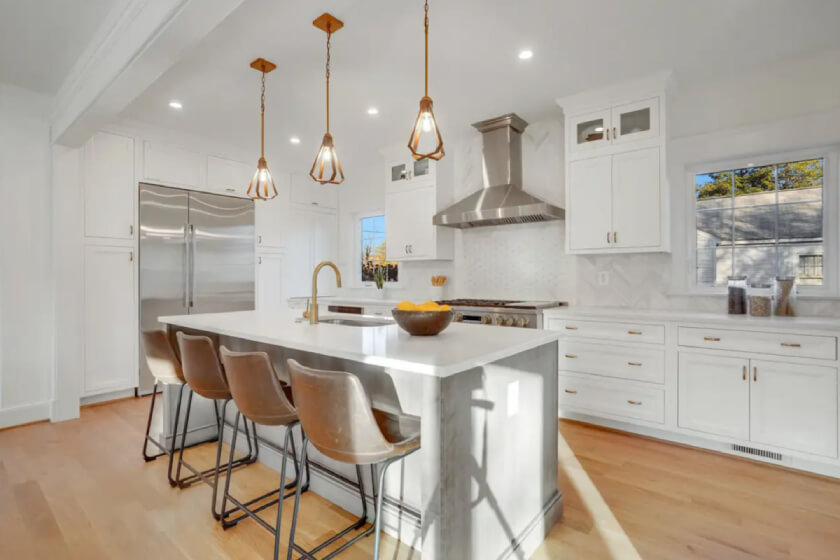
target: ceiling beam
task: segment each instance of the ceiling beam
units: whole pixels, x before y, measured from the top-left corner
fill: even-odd
[[[79,146],[96,130],[114,118],[241,4],[243,0],[126,0],[105,21],[57,93],[53,109],[51,135],[54,143],[70,146]]]

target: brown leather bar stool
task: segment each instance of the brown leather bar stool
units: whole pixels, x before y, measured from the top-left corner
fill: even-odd
[[[230,496],[229,490],[232,474],[229,466],[225,485],[222,504],[223,517],[221,522],[226,529],[246,517],[252,518],[275,536],[274,559],[278,558],[279,553],[283,500],[294,495],[296,491],[283,492],[299,485],[301,478],[296,458],[293,431],[299,424],[298,416],[291,399],[291,387],[279,378],[267,354],[263,352],[232,352],[221,346],[220,353],[233,399],[238,409],[237,422],[240,414],[251,420],[254,424],[285,427],[279,488],[245,504]],[[278,503],[276,526],[272,527],[256,514],[260,511]],[[287,461],[290,444],[296,479],[290,483],[286,482]],[[225,503],[229,500],[245,514],[228,521],[227,516],[235,510],[227,511]],[[249,507],[260,500],[275,495],[274,499],[253,509]],[[235,434],[230,448],[231,460],[235,449],[236,439]],[[307,462],[306,466],[307,484],[301,491],[308,490],[309,471]]]
[[[232,464],[220,465],[222,448],[226,408],[232,397],[212,339],[206,336],[187,335],[179,330],[177,337],[184,377],[190,390],[188,397],[178,463],[175,478],[178,485],[183,488],[199,480],[210,486],[213,490],[211,507],[214,518],[221,519],[221,512],[216,510],[219,474],[222,470],[256,462],[258,455],[258,448],[256,426],[254,426],[254,444],[252,449],[251,439],[246,419],[245,424],[245,432],[248,443],[248,455],[234,461],[231,454]],[[184,460],[184,452],[186,436],[188,429],[192,400],[194,393],[213,401],[218,423],[218,438],[215,467],[200,471]],[[192,476],[182,479],[180,475],[182,466],[191,472]],[[239,431],[239,416],[234,425],[234,439]],[[221,414],[218,408],[218,401],[222,401]]]
[[[168,333],[161,330],[148,330],[142,332],[142,337],[145,356],[149,369],[155,379],[143,447],[143,457],[147,463],[163,455],[169,455],[168,478],[172,487],[177,484],[172,473],[173,461],[175,453],[176,437],[180,416],[181,400],[186,383],[180,363],[170,342]],[[172,441],[169,449],[155,439],[150,436],[150,431],[158,389],[159,385],[170,386],[178,386],[178,402],[174,422]],[[155,455],[149,455],[148,450],[148,443],[154,444],[161,452]]]
[[[391,464],[406,457],[420,448],[420,417],[396,414],[373,408],[361,382],[357,376],[346,372],[318,370],[306,367],[291,359],[288,363],[293,393],[304,436],[300,460],[302,465],[307,456],[307,443],[311,442],[318,451],[336,461],[356,465],[363,505],[363,513],[359,521],[309,551],[303,549],[294,543],[294,539],[300,499],[300,490],[296,494],[287,559],[291,559],[295,550],[309,560],[318,560],[313,554],[328,546],[351,531],[362,527],[366,521],[366,504],[360,466],[370,464],[372,472],[379,464],[379,485],[373,489],[376,506],[374,525],[320,560],[329,560],[360,539],[375,533],[374,560],[378,560],[379,556],[385,474]]]

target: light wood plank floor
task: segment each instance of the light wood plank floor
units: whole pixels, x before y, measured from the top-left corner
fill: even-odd
[[[699,558],[719,560],[774,559],[840,559],[840,482],[568,422],[560,422],[560,484],[565,496],[565,515],[533,559],[635,560]],[[0,558],[5,559],[245,559],[270,558],[273,537],[250,521],[224,532],[209,518],[209,489],[201,484],[184,490],[171,489],[165,479],[166,462],[162,458],[146,465],[138,454],[149,399],[135,399],[84,409],[80,420],[57,424],[43,423],[0,432]],[[311,493],[304,497],[300,532],[305,545],[324,539],[334,529],[348,524],[352,516]],[[276,484],[277,473],[256,464],[234,476],[235,491],[251,496]],[[386,536],[383,559],[419,558]],[[340,557],[349,560],[370,558],[373,540],[369,538]],[[212,445],[194,450],[208,466],[213,459]],[[267,519],[273,519],[274,509],[266,510]]]

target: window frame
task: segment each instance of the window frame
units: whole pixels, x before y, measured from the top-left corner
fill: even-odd
[[[824,160],[823,183],[823,286],[798,285],[797,289],[799,297],[834,298],[839,297],[838,284],[840,277],[840,260],[837,255],[838,245],[838,198],[838,150],[837,146],[823,147],[818,148],[770,153],[757,156],[740,157],[723,160],[696,163],[685,167],[685,185],[688,202],[686,206],[685,226],[686,238],[686,284],[690,295],[725,295],[727,286],[710,286],[697,283],[697,220],[696,175],[721,170],[729,170],[821,158]]]
[[[371,281],[363,281],[361,278],[361,265],[362,255],[361,244],[362,240],[361,231],[361,223],[363,219],[381,216],[385,217],[386,237],[387,239],[387,216],[384,210],[372,210],[370,211],[360,212],[354,213],[353,217],[354,229],[354,248],[353,252],[354,258],[354,280],[353,285],[357,287],[368,288],[373,290],[377,290],[375,282]],[[388,281],[384,286],[388,289],[402,287],[402,274],[399,275],[400,280],[393,282]]]

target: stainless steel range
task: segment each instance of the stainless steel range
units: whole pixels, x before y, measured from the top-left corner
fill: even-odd
[[[545,309],[568,305],[564,302],[556,301],[524,301],[502,300],[468,299],[438,300],[439,304],[450,305],[455,313],[454,321],[458,322],[500,326],[506,326],[524,328],[542,328],[543,317],[541,312]]]

